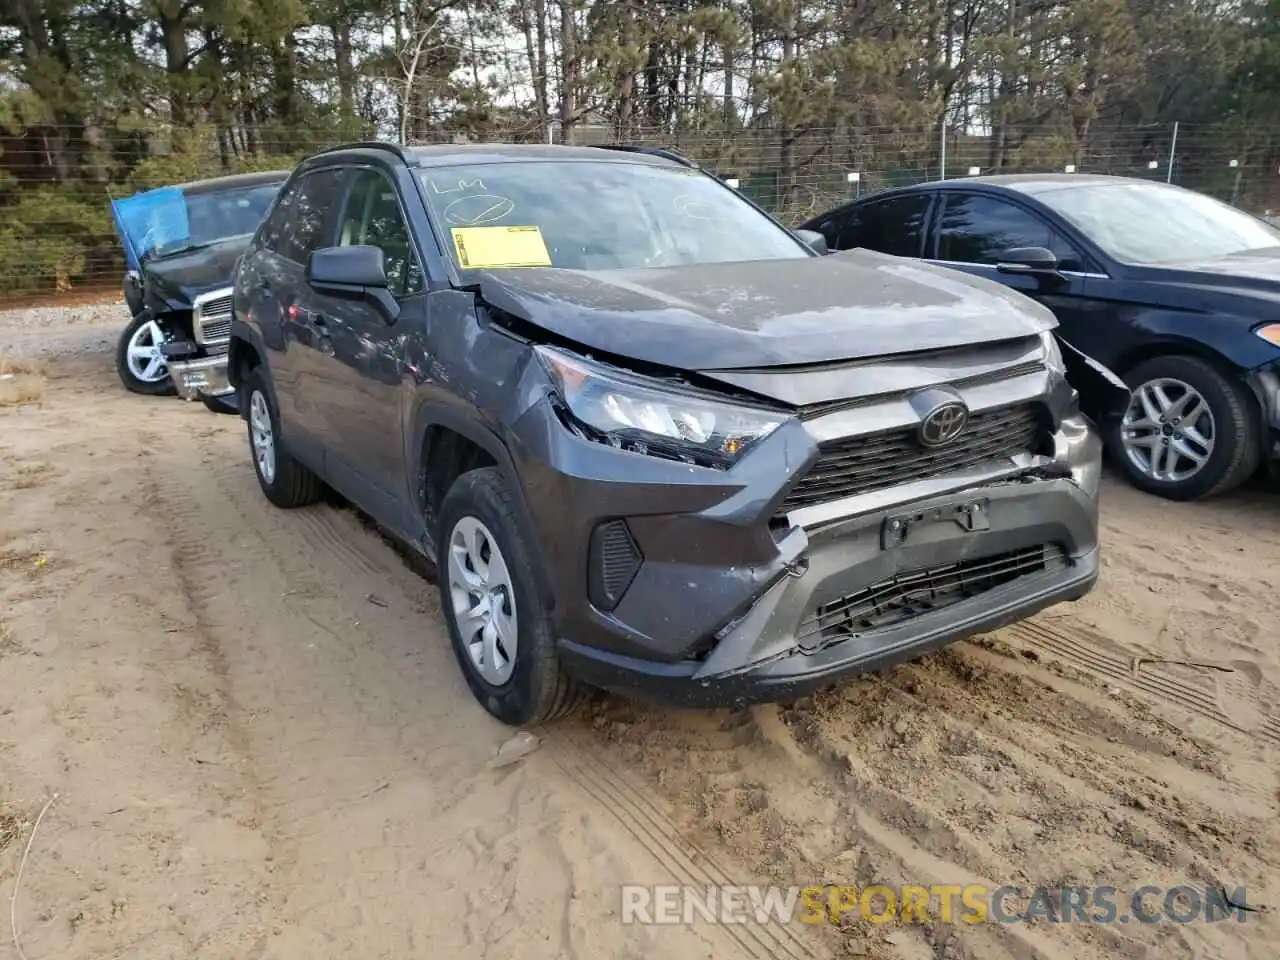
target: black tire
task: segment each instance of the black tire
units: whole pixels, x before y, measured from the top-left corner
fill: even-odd
[[[166,374],[163,379],[151,381],[140,379],[131,372],[128,365],[128,352],[130,343],[141,328],[153,319],[148,312],[141,312],[135,316],[124,329],[118,339],[116,353],[116,367],[119,378],[126,389],[135,394],[154,396],[172,395],[176,393],[171,377]]]
[[[239,414],[238,396],[234,393],[221,396],[213,396],[206,394],[201,394],[200,399],[204,406],[212,412],[220,414]]]
[[[323,482],[309,469],[293,458],[281,442],[278,414],[260,374],[256,369],[249,372],[241,383],[239,408],[246,422],[252,464],[262,491],[271,503],[283,509],[291,509],[310,505],[322,498],[324,490]],[[270,478],[265,477],[255,449],[252,413],[255,397],[260,397],[268,414],[271,431],[270,444],[273,455],[274,473]]]
[[[1121,424],[1117,423],[1109,432],[1108,445],[1111,456],[1133,485],[1146,492],[1176,501],[1200,500],[1226,492],[1245,482],[1258,468],[1261,452],[1260,425],[1255,403],[1244,384],[1226,375],[1210,363],[1196,356],[1161,356],[1144,362],[1125,375],[1126,383],[1135,391],[1144,384],[1160,378],[1176,379],[1194,388],[1207,403],[1214,422],[1213,450],[1204,466],[1191,477],[1177,482],[1155,479],[1144,474],[1131,460],[1121,441]]]
[[[438,580],[442,606],[455,656],[474,697],[491,715],[511,726],[531,726],[565,716],[585,699],[586,689],[567,673],[559,661],[550,617],[539,592],[521,533],[510,491],[499,469],[488,467],[467,472],[458,478],[447,493],[440,510]],[[508,566],[517,618],[517,648],[511,675],[502,685],[494,685],[479,673],[464,644],[454,611],[448,571],[450,538],[460,520],[469,517],[477,519],[490,531]]]

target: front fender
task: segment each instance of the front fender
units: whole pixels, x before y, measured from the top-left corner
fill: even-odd
[[[540,594],[548,609],[553,608],[555,600],[549,579],[546,575],[547,566],[546,557],[532,521],[520,476],[513,457],[502,439],[490,428],[458,407],[439,401],[427,401],[415,410],[411,435],[413,442],[409,454],[412,471],[410,475],[420,485],[425,465],[423,457],[427,432],[434,427],[447,429],[469,440],[488,454],[502,473],[516,507],[516,514],[524,544],[530,558]],[[424,516],[428,526],[427,535],[434,548],[431,552],[436,556],[439,545],[434,543],[436,533],[428,527],[434,518]]]
[[[1214,355],[1243,371],[1257,368],[1277,360],[1277,348],[1251,331],[1261,323],[1261,319],[1231,315],[1149,310],[1135,318],[1135,324],[1146,336],[1145,340],[1166,342],[1193,353]],[[1146,354],[1148,344],[1144,343],[1141,350]]]

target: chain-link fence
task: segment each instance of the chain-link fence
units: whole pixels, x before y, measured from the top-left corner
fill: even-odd
[[[927,180],[978,174],[1057,171],[1146,177],[1202,191],[1263,216],[1280,212],[1280,131],[1253,131],[1247,140],[1213,126],[1172,125],[1094,129],[1085,137],[1064,137],[1060,126],[1003,133],[949,129],[868,129],[738,130],[731,132],[634,130],[621,138],[612,126],[581,123],[569,131],[528,125],[486,132],[485,140],[587,144],[622,142],[671,147],[724,177],[737,179],[740,189],[789,223],[795,223],[856,196]],[[348,138],[328,134],[202,129],[174,131],[160,126],[113,140],[79,135],[72,158],[57,128],[44,128],[36,135],[0,131],[0,303],[117,285],[124,269],[124,257],[111,222],[109,200],[154,187],[249,170],[289,169],[302,157]],[[442,129],[434,132],[430,142],[470,142],[476,134]]]

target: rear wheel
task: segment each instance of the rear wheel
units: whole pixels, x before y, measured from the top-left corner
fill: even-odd
[[[440,510],[439,586],[442,605],[456,659],[474,696],[493,716],[510,725],[523,726],[548,721],[568,713],[581,702],[585,689],[564,671],[557,654],[550,617],[536,585],[532,567],[522,539],[512,498],[499,468],[489,467],[463,473],[448,491]]]
[[[145,311],[137,314],[121,333],[117,343],[116,364],[118,374],[123,385],[131,392],[144,395],[169,395],[176,392],[165,360],[160,351],[165,339],[161,326]]]
[[[269,501],[279,507],[288,509],[309,505],[319,500],[323,493],[323,483],[313,472],[295,459],[281,443],[278,418],[260,374],[255,370],[245,378],[241,388],[242,408],[247,423],[250,446],[254,467],[261,489]]]
[[[1244,482],[1257,469],[1260,453],[1259,422],[1245,386],[1198,357],[1166,356],[1143,362],[1125,377],[1133,396],[1124,417],[1113,430],[1109,441],[1112,455],[1134,485],[1145,491],[1174,500],[1198,500],[1224,492]]]

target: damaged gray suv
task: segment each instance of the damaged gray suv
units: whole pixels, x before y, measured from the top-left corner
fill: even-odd
[[[820,241],[791,232],[723,182],[665,150],[539,146],[398,147],[374,142],[330,150],[303,161],[284,188],[237,268],[229,365],[261,490],[278,507],[306,506],[330,486],[436,564],[442,605],[457,660],[476,699],[503,722],[528,725],[561,714],[590,686],[693,706],[787,699],[1028,616],[1089,592],[1098,574],[1099,440],[1080,402],[1095,403],[1094,419],[1125,409],[1128,391],[1103,369],[1056,341],[1049,311],[993,282],[922,263],[863,251],[823,257]]]

